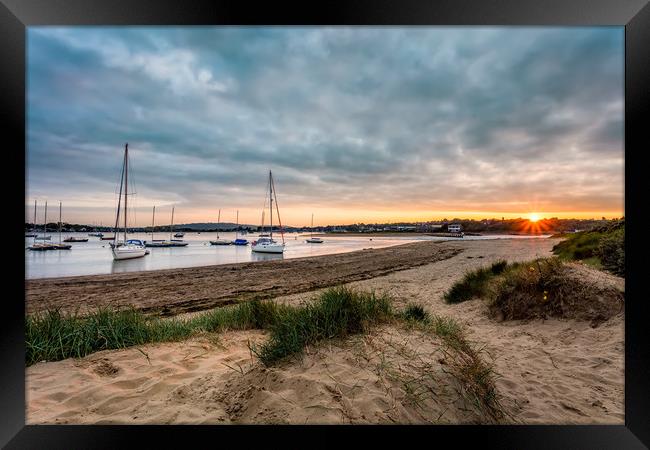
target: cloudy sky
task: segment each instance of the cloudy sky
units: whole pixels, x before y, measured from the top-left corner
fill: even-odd
[[[617,217],[623,215],[624,191],[623,117],[624,31],[622,27],[575,28],[471,27],[308,27],[29,27],[27,57],[27,180],[26,219],[33,221],[33,201],[38,199],[40,223],[45,199],[51,207],[63,201],[64,221],[84,223],[113,221],[124,143],[129,142],[132,179],[135,185],[133,225],[148,225],[153,204],[165,224],[173,204],[176,208],[175,223],[216,221],[218,208],[222,210],[222,221],[234,221],[237,208],[242,222],[259,224],[269,169],[273,170],[283,223],[308,225],[313,211],[316,224],[437,219],[445,217],[519,217],[536,211],[547,217]]]

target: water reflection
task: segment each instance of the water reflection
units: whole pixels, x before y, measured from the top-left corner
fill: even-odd
[[[251,252],[251,261],[258,261],[277,260],[282,259],[284,258],[284,254],[280,253],[275,254],[273,253],[263,253]]]
[[[183,239],[189,245],[185,247],[150,248],[150,254],[143,257],[129,260],[114,261],[107,241],[102,241],[95,237],[90,237],[89,241],[73,243],[72,250],[40,252],[25,250],[26,278],[40,278],[119,273],[138,271],[167,269],[261,261],[278,260],[348,252],[368,248],[378,248],[424,240],[444,240],[438,237],[424,236],[354,236],[326,235],[324,244],[312,244],[304,242],[309,234],[285,233],[284,237],[286,246],[284,254],[269,254],[252,252],[250,246],[212,246],[209,242],[217,237],[214,233],[204,232],[200,233],[187,233]],[[493,236],[466,237],[465,240],[477,239],[519,238],[515,236]],[[235,233],[219,233],[222,239],[235,239]],[[151,235],[134,233],[131,237],[138,239],[149,239]],[[85,233],[64,233],[63,238],[68,236],[87,237]],[[25,239],[25,247],[31,245],[31,239]]]

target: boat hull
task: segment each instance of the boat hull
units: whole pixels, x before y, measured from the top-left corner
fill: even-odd
[[[41,251],[54,250],[55,246],[47,244],[36,244],[29,247],[28,247],[30,251]]]
[[[252,245],[251,250],[258,253],[273,253],[278,254],[283,253],[285,248],[283,244],[255,244],[257,245]]]
[[[148,252],[144,247],[126,246],[116,247],[112,248],[112,251],[114,260],[123,260],[144,257]]]
[[[314,243],[319,244],[325,242],[321,239],[317,238],[309,238],[311,239],[306,239],[306,242],[309,243]]]
[[[210,241],[210,244],[213,245],[231,245],[232,243],[231,241],[221,240],[218,240],[214,241]]]

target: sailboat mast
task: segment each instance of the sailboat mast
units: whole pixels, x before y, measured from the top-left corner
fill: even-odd
[[[46,235],[47,231],[47,200],[45,204],[44,222],[44,235]]]
[[[154,240],[154,236],[155,222],[155,204],[153,207],[152,224],[152,241]]]
[[[219,232],[220,216],[220,210],[219,208],[218,215],[217,232],[217,241],[219,238]]]
[[[238,237],[238,211],[237,209],[236,218],[236,240]]]
[[[36,211],[37,213],[36,204],[36,199],[35,201],[34,217],[33,230],[33,235],[34,235],[33,239],[34,245],[36,242],[37,233],[36,216]]]
[[[272,173],[270,169],[269,174],[269,188],[270,208],[270,237],[272,240],[273,220],[273,213],[272,215],[273,208],[272,187]]]
[[[313,219],[314,215],[312,212],[311,225],[310,234],[310,238],[313,238]]]
[[[59,224],[58,222],[59,228],[59,244],[61,244],[61,229],[62,221],[61,223],[62,211],[62,202],[60,202],[60,207]]]
[[[172,239],[173,221],[174,215],[174,209],[175,207],[173,205],[172,210],[172,214],[170,228],[170,242]]]
[[[127,239],[127,220],[128,216],[127,211],[128,189],[128,143],[126,143],[125,148],[125,187],[124,185],[125,191],[125,195],[124,218],[124,242],[126,246]]]
[[[123,186],[124,177],[125,163],[124,159],[120,181],[120,187],[118,199],[117,211],[114,229],[114,237],[113,244],[117,246],[117,241],[119,229],[119,218],[121,203],[122,192]]]

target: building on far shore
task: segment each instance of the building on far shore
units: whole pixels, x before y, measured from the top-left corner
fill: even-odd
[[[449,224],[448,227],[448,232],[453,233],[458,233],[462,232],[462,225],[460,224]]]

